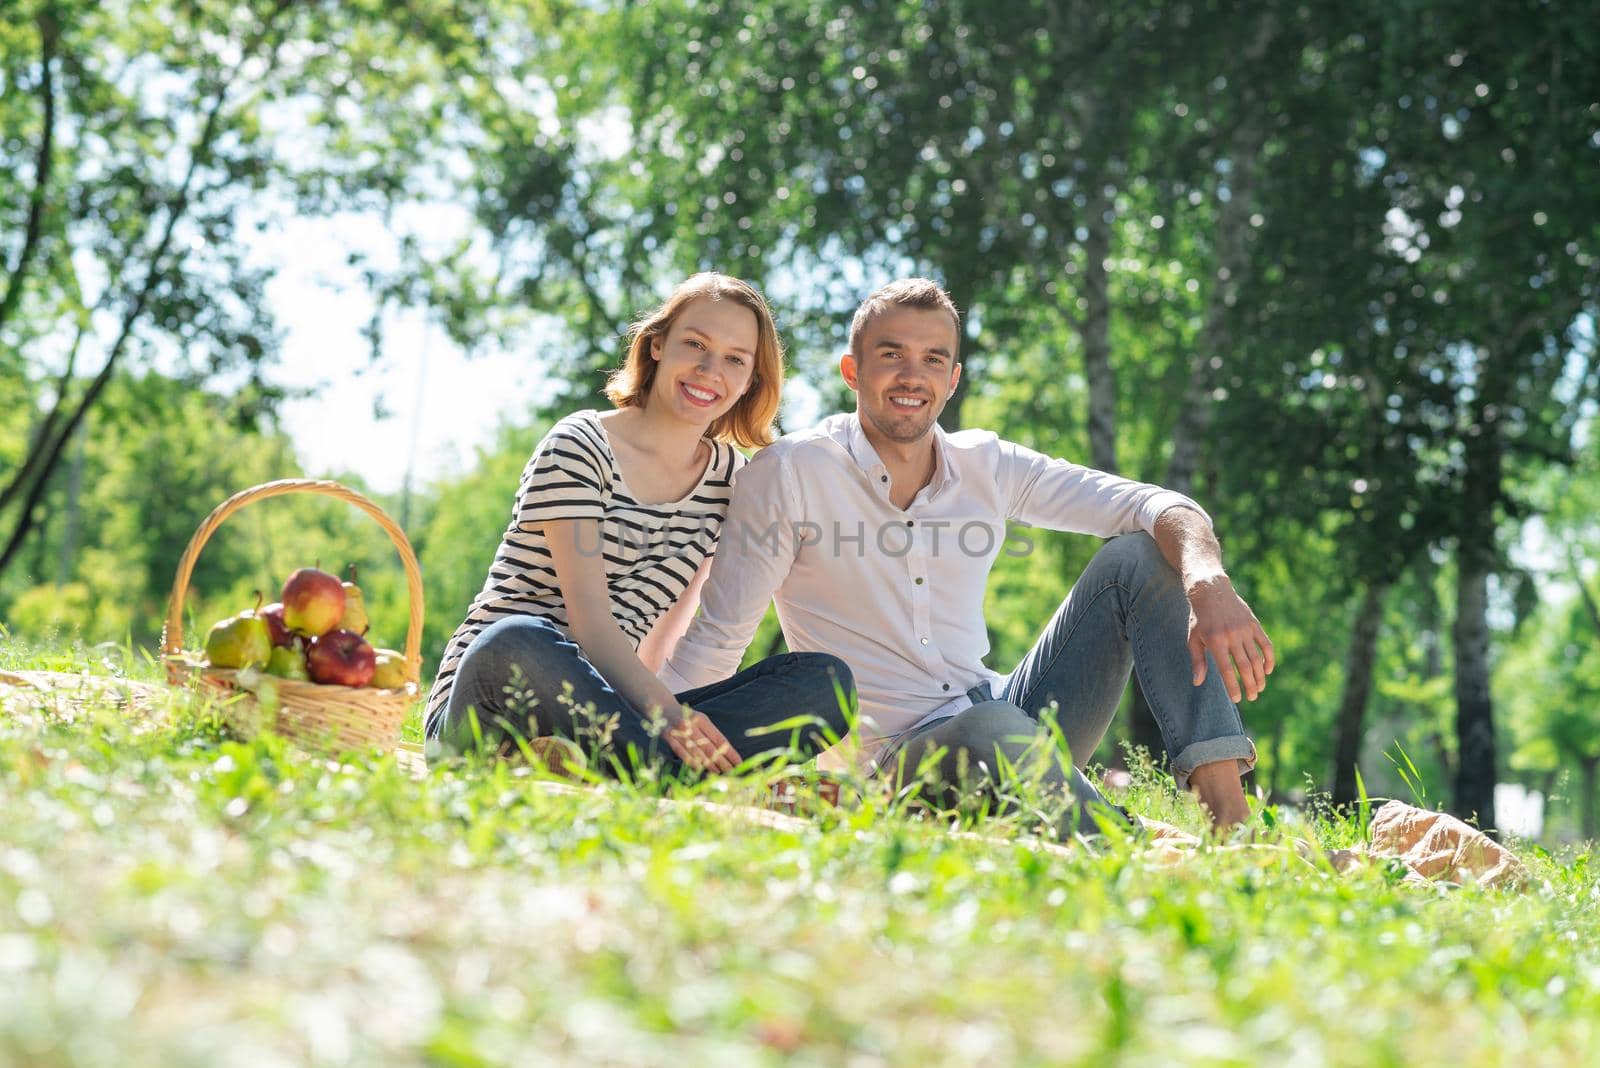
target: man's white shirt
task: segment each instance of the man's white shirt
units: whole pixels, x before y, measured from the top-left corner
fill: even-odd
[[[859,739],[868,758],[884,743],[920,723],[970,707],[968,689],[1003,678],[981,662],[990,649],[982,606],[989,572],[1001,552],[1022,553],[1028,544],[1007,522],[1107,537],[1143,529],[1150,533],[1160,512],[1179,504],[1206,514],[1187,496],[1037,453],[982,429],[947,433],[935,426],[936,469],[931,480],[904,510],[891,503],[889,474],[853,412],[832,416],[811,430],[790,434],[758,453],[735,477],[733,497],[696,616],[659,676],[676,693],[734,675],[771,599],[791,651],[825,651],[841,657],[853,670],[861,707]]]

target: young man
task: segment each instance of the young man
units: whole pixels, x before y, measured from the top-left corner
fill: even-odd
[[[1234,702],[1258,696],[1274,666],[1273,647],[1250,609],[1232,588],[1206,513],[1185,496],[1042,455],[978,429],[946,434],[936,420],[960,379],[958,313],[948,295],[932,281],[908,278],[880,288],[857,309],[840,369],[858,407],[765,448],[742,470],[697,616],[662,672],[675,693],[732,674],[772,598],[790,650],[834,652],[854,670],[860,702],[859,742],[876,769],[916,769],[929,754],[944,754],[936,769],[947,783],[963,772],[1034,760],[1050,747],[1040,714],[1054,705],[1073,759],[1082,766],[1106,732],[1133,669],[1161,728],[1178,784],[1193,789],[1219,829],[1249,815],[1239,778],[1256,760]],[[981,663],[989,648],[982,610],[987,576],[1007,539],[1006,521],[1114,538],[1092,560],[1027,657],[1007,676]],[[1080,772],[1046,759],[1035,771],[1086,803],[1101,797]],[[1086,827],[1081,803],[1063,829]]]

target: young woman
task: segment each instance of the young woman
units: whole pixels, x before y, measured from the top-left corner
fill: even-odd
[[[428,702],[429,751],[457,751],[481,744],[505,748],[518,739],[552,736],[572,740],[609,770],[629,771],[644,763],[722,772],[753,756],[789,750],[793,732],[766,728],[794,717],[809,717],[797,738],[803,759],[848,731],[841,705],[855,706],[850,670],[837,657],[816,653],[779,655],[706,687],[674,695],[655,675],[693,616],[743,457],[732,447],[770,444],[782,383],[782,350],[767,303],[750,285],[728,276],[704,272],[687,280],[658,308],[634,325],[626,361],[605,390],[616,410],[578,412],[558,422],[542,440],[523,473],[512,516],[484,586],[446,649]]]

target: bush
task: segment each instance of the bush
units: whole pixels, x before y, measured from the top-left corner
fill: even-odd
[[[20,637],[42,640],[79,636],[83,625],[91,616],[92,595],[88,586],[80,581],[61,585],[45,584],[32,587],[16,598],[11,607],[7,624],[9,630]]]

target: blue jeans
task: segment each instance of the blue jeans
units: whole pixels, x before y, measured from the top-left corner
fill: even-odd
[[[683,771],[684,765],[661,738],[663,719],[653,723],[610,685],[571,638],[547,618],[520,615],[495,622],[474,639],[461,660],[444,713],[430,727],[429,748],[460,752],[482,744],[489,748],[506,746],[518,737],[558,736],[575,742],[607,772],[631,772],[646,764],[670,771]],[[853,714],[856,702],[853,675],[841,659],[821,652],[773,656],[722,681],[675,695],[680,702],[708,715],[742,759],[781,753],[802,761],[816,755],[850,730],[845,708]],[[802,716],[804,725],[772,731],[769,727]]]
[[[913,729],[894,741],[879,766],[889,762],[911,774],[930,753],[941,756],[933,768],[939,781],[959,788],[962,772],[992,774],[1000,755],[1013,765],[1031,768],[1043,782],[1061,789],[1078,803],[1071,806],[1062,830],[1093,830],[1084,816],[1085,805],[1106,802],[1080,770],[1108,730],[1132,671],[1136,671],[1171,757],[1170,769],[1182,789],[1195,767],[1222,760],[1235,759],[1241,775],[1254,766],[1256,754],[1214,661],[1209,656],[1206,680],[1193,686],[1188,645],[1189,606],[1178,576],[1149,535],[1138,533],[1112,539],[1096,554],[1028,654],[994,694],[977,691],[973,707]],[[1039,717],[1051,707],[1076,767],[1063,767],[1053,756],[1051,740]]]

